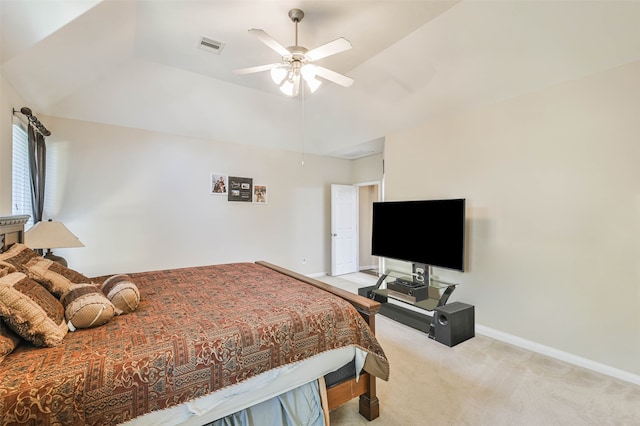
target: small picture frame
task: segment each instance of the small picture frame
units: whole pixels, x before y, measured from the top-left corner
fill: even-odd
[[[268,202],[268,189],[267,185],[257,184],[254,185],[253,196],[253,203],[260,204],[267,204]]]
[[[229,188],[228,201],[252,202],[252,198],[253,178],[229,176],[228,184]]]
[[[216,173],[210,173],[210,194],[221,195],[228,195],[228,176],[224,174]]]

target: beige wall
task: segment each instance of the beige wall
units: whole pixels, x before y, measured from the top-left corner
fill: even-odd
[[[302,167],[300,154],[177,136],[52,117],[44,117],[53,134],[47,141],[51,172],[48,184],[48,210],[44,216],[63,221],[85,244],[86,248],[57,250],[75,268],[89,275],[263,259],[309,274],[323,273],[329,270],[329,190],[331,182],[349,182],[351,170],[350,161],[307,155]],[[255,183],[268,185],[268,205],[226,201],[226,197],[209,194],[208,180],[211,172],[253,178]]]
[[[640,62],[625,66],[475,111],[436,120],[420,127],[387,136],[385,150],[385,199],[403,199],[461,197],[467,198],[469,226],[468,273],[437,270],[440,274],[461,283],[451,299],[475,304],[478,324],[636,375],[640,374],[640,221]]]
[[[354,183],[366,183],[379,182],[382,180],[383,172],[383,155],[381,153],[354,160],[352,162],[352,172],[351,181]]]

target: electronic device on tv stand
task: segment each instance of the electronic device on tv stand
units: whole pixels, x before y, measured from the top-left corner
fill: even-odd
[[[412,268],[414,282],[427,284],[431,283],[431,267],[438,267],[464,272],[466,199],[440,199],[437,200],[389,201],[373,203],[372,244],[372,255],[413,263]]]

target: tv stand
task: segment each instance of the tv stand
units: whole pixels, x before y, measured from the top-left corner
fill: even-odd
[[[432,276],[430,271],[426,274],[424,282],[414,280],[413,275],[394,270],[388,270],[378,278],[376,285],[358,289],[359,294],[382,303],[380,314],[429,334],[431,334],[431,328],[432,311],[438,307],[446,304],[457,284],[444,282]],[[389,299],[400,302],[401,303],[389,303]],[[415,308],[413,309],[404,306],[411,306]]]

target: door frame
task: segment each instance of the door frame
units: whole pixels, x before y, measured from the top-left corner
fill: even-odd
[[[359,192],[361,187],[370,186],[377,186],[377,200],[382,202],[383,192],[383,180],[378,180],[376,181],[370,181],[351,184],[337,184],[335,185],[352,186],[356,188],[356,212],[357,229],[355,254],[356,260],[356,270],[353,272],[360,272],[359,258],[360,260],[359,252],[360,248],[359,239],[362,237],[363,229],[360,225],[360,220],[359,216],[360,204]],[[334,243],[334,227],[332,223],[330,225],[330,244],[331,250],[330,275],[334,276],[335,272]],[[382,259],[378,258],[378,272],[382,266]],[[368,237],[371,238],[371,229],[363,231],[368,233]],[[330,222],[334,221],[331,217]]]
[[[358,188],[366,186],[377,186],[378,190],[377,199],[378,197],[378,202],[383,201],[383,180],[378,180],[374,181],[370,181],[353,184]],[[363,232],[362,226],[358,222],[358,238],[360,238]],[[378,272],[380,272],[383,265],[382,263],[382,259],[378,257]],[[367,230],[368,236],[371,239],[371,230]],[[360,270],[360,265],[358,265],[358,273]],[[358,202],[358,208],[360,208],[360,202]]]

